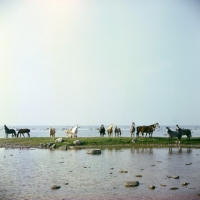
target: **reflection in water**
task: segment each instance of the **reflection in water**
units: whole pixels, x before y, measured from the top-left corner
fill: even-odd
[[[0,166],[1,172],[0,195],[0,199],[88,199],[166,199],[187,199],[191,198],[195,199],[200,190],[199,185],[199,159],[200,149],[182,148],[183,149],[175,148],[137,148],[107,147],[102,149],[102,155],[92,155],[86,154],[89,149],[61,151],[57,150],[53,151],[38,149],[32,150],[6,149],[0,148]],[[136,179],[141,184],[136,188],[126,188],[124,184],[128,181],[135,181]],[[180,179],[173,179],[167,178],[167,175],[179,175]],[[58,185],[62,187],[58,190],[51,190],[51,185]],[[152,191],[147,187],[150,185],[155,185],[156,189]],[[172,186],[180,188],[175,191],[169,191]],[[188,186],[182,186],[182,182],[190,182]],[[120,173],[119,170],[126,170],[128,173]],[[135,176],[139,174],[143,175],[140,178]],[[166,187],[160,186],[160,184],[165,184]]]
[[[192,148],[189,147],[187,148],[178,147],[178,148],[169,147],[169,154],[176,153],[176,154],[179,153],[179,154],[187,152],[185,153],[191,153],[192,152]]]

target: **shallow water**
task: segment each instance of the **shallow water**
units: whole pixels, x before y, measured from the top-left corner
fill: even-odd
[[[11,128],[17,130],[23,128],[28,128],[32,131],[30,133],[31,137],[49,137],[49,130],[48,132],[49,126],[8,126],[11,130]],[[96,129],[100,127],[101,126],[80,126],[80,128],[78,130],[78,137],[98,137],[99,135],[99,131]],[[67,130],[65,129],[69,129],[73,126],[52,126],[56,128],[56,137],[65,137],[66,135],[65,131]],[[166,126],[160,126],[160,128],[157,128],[153,133],[153,137],[168,137],[166,131]],[[192,137],[200,137],[200,126],[179,126],[182,128],[186,128],[190,129],[192,133]],[[121,128],[122,132],[122,137],[130,137],[129,126],[117,126]],[[5,133],[4,128],[3,126],[0,126],[0,138],[4,138],[6,137]],[[170,126],[171,130],[175,130],[175,126]],[[106,129],[109,126],[105,126]],[[183,138],[186,138],[186,136],[183,136]],[[24,135],[27,137],[27,134]],[[9,137],[12,137],[10,134]],[[107,137],[107,133],[106,136],[104,137]]]
[[[0,194],[0,199],[79,199],[132,199],[199,199],[200,189],[200,177],[199,173],[200,163],[200,149],[188,148],[174,148],[170,149],[166,148],[127,148],[114,147],[110,148],[102,148],[102,155],[92,155],[86,154],[87,149],[78,150],[72,149],[65,151],[56,150],[52,151],[45,149],[8,149],[0,148],[0,167],[1,171]],[[140,185],[135,188],[125,188],[125,182],[134,180],[139,181]],[[57,190],[52,190],[51,185],[58,185],[62,187]],[[157,186],[155,190],[148,189],[149,184]],[[168,176],[179,175],[179,179],[168,178]],[[188,186],[182,186],[182,182],[189,182]],[[120,173],[119,170],[127,170],[129,173]],[[170,190],[171,187],[177,187],[177,190]],[[160,186],[160,184],[166,184],[166,187]],[[142,177],[136,177],[139,173]],[[63,184],[68,182],[68,185]]]

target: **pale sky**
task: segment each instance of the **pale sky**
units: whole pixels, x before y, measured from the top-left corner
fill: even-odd
[[[140,0],[0,0],[0,125],[91,125],[111,124],[120,125],[129,125],[134,122],[138,125],[149,125],[157,122],[161,125],[200,125],[200,0],[154,0],[150,1]]]

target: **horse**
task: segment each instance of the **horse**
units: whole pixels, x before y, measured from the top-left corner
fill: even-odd
[[[169,144],[171,142],[172,144],[172,139],[173,137],[177,137],[179,141],[178,143],[180,144],[182,136],[182,135],[181,131],[173,131],[168,128],[170,127],[166,127],[166,130],[169,136]]]
[[[56,132],[55,128],[50,127],[49,129],[50,139],[53,138],[54,139],[55,138],[55,134]]]
[[[153,131],[154,131],[156,127],[159,127],[159,124],[157,123],[147,126],[138,126],[137,129],[137,133],[136,134],[138,138],[139,136],[140,131],[143,137],[144,135],[145,132],[147,137],[147,134],[149,134],[149,137],[152,138]]]
[[[113,128],[112,123],[107,129],[108,136],[112,136],[113,130]]]
[[[72,130],[73,129],[70,129],[66,130],[66,136],[72,138],[78,137],[77,136],[77,134],[73,133]]]
[[[181,129],[177,124],[176,126],[176,131],[179,131],[177,132],[181,131],[182,133],[182,135],[186,135],[188,137],[186,138],[190,140],[190,137],[192,137],[191,132],[189,129]]]
[[[132,136],[133,138],[135,131],[135,123],[133,121],[132,124],[130,127],[131,138]]]
[[[12,138],[14,134],[15,138],[16,136],[16,131],[13,129],[9,129],[5,124],[4,126],[6,137],[7,138],[8,138],[8,134],[12,134]]]
[[[119,127],[118,129],[116,125],[115,130],[115,138],[117,134],[118,137],[121,136],[121,129]]]
[[[99,129],[100,136],[104,136],[106,134],[105,131],[104,125],[101,125],[101,127]]]
[[[30,138],[30,129],[20,129],[17,134],[17,138],[19,135],[19,133],[21,138],[21,133],[25,138],[24,133],[28,133],[27,134]]]

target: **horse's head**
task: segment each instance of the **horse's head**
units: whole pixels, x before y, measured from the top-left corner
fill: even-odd
[[[135,124],[136,123],[132,122],[132,125],[135,126]]]

